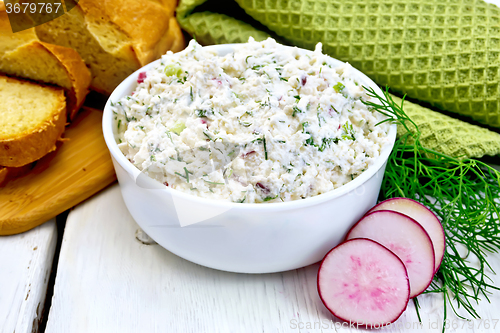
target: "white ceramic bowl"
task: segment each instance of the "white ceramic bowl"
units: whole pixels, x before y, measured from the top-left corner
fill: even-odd
[[[225,202],[197,197],[165,187],[143,175],[120,151],[114,138],[113,114],[110,108],[110,103],[130,94],[136,87],[138,74],[160,64],[159,60],[142,67],[122,82],[111,95],[105,107],[103,117],[103,131],[105,140],[111,154],[125,204],[135,220],[146,233],[164,248],[185,259],[204,266],[226,271],[246,273],[271,273],[299,268],[320,261],[327,252],[341,241],[351,226],[376,203],[387,160],[396,137],[396,125],[392,125],[389,132],[391,144],[386,147],[373,165],[352,181],[333,191],[301,200],[279,203],[258,204]],[[365,75],[356,70],[357,81],[373,88],[381,95],[381,90]],[[231,52],[238,44],[210,46],[221,55]],[[187,223],[200,222],[184,226],[179,222],[188,219]],[[332,65],[341,65],[340,61],[332,59]]]

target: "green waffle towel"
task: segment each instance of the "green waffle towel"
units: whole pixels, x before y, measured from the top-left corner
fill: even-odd
[[[454,157],[462,157],[479,158],[485,155],[495,155],[500,154],[500,134],[488,130],[442,114],[408,101],[405,101],[403,107],[404,111],[417,125],[421,133],[420,140],[423,146]],[[407,131],[401,126],[398,126],[398,133],[399,137]],[[392,95],[395,102],[401,104],[401,99]]]
[[[212,2],[214,12],[210,11],[193,12],[207,0],[181,0],[177,9],[177,18],[182,28],[195,37],[198,42],[205,45],[232,43],[242,43],[247,42],[250,36],[259,41],[268,38],[269,34],[255,28],[251,25],[243,22],[233,17],[227,15],[215,13],[219,7],[223,7],[225,1]]]
[[[230,1],[181,0],[176,14],[182,27],[203,45],[246,42],[251,35],[257,40],[263,40],[271,35],[283,37],[291,44],[310,49],[318,42],[322,42],[324,52],[338,59],[349,62],[382,86],[387,85],[393,90],[447,111],[457,113],[493,127],[500,127],[500,8],[478,0],[457,0],[453,1],[429,0],[235,0],[242,9],[253,18],[254,22],[268,29],[270,34],[229,15],[222,14]],[[406,111],[421,128],[423,143],[429,148],[454,156],[480,157],[486,154],[495,155],[500,153],[500,134],[466,123],[412,103],[406,102]]]

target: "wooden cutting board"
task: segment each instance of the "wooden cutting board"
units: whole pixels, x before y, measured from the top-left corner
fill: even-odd
[[[58,148],[53,152],[40,159],[29,173],[19,178],[10,181],[0,189],[0,235],[7,235],[19,233],[33,228],[47,221],[53,217],[83,201],[116,180],[111,158],[103,137],[101,124],[102,120],[102,111],[91,108],[83,108],[64,134],[67,141],[58,143]]]

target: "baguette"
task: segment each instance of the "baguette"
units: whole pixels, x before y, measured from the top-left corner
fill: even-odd
[[[36,35],[34,29],[29,29],[15,33],[12,33],[4,4],[0,1],[0,72],[10,75],[56,85],[65,89],[67,100],[68,119],[72,119],[80,108],[88,92],[91,76],[85,64],[77,52],[69,48],[41,42]]]
[[[60,139],[66,125],[66,104],[64,92],[62,88],[43,85],[23,80],[0,76],[0,113],[3,117],[0,117],[0,165],[8,167],[20,167],[39,159],[48,153],[56,149],[56,142]]]
[[[38,37],[44,42],[72,48],[78,52],[84,60],[92,73],[91,89],[109,95],[119,83],[137,69],[158,58],[168,50],[179,51],[184,47],[184,40],[181,30],[174,17],[175,0],[152,1],[148,0],[81,0],[75,8],[59,17],[35,28]]]

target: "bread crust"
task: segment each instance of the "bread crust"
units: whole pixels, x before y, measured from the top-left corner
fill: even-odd
[[[167,34],[167,38],[168,40],[164,43],[167,48],[162,54],[169,50],[173,52],[179,52],[185,48],[185,42],[183,33],[181,28],[176,18],[171,16],[170,21],[169,30]]]
[[[23,132],[16,136],[9,138],[0,139],[0,165],[8,167],[20,167],[30,163],[39,159],[48,153],[56,149],[56,143],[60,138],[65,129],[66,119],[66,101],[64,91],[60,88],[45,86],[46,88],[54,91],[57,95],[57,102],[56,106],[47,119],[37,127]],[[6,77],[7,81],[12,81],[19,82],[23,84],[34,84],[26,81]]]
[[[45,49],[50,52],[59,60],[66,70],[72,83],[72,87],[69,94],[67,96],[67,106],[69,119],[72,120],[83,104],[89,91],[88,89],[91,82],[91,74],[84,62],[76,51],[70,48],[60,46],[47,43],[39,42]]]

